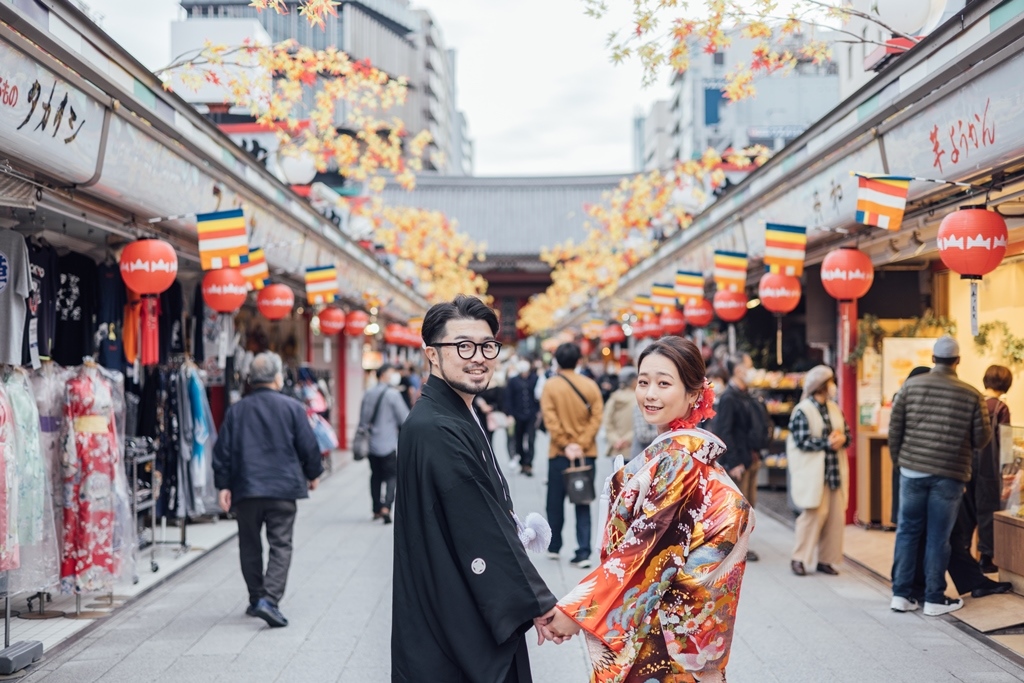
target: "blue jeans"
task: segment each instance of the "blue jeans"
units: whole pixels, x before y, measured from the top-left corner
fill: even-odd
[[[548,550],[557,553],[561,550],[562,543],[562,531],[564,524],[564,504],[566,496],[563,473],[571,464],[566,456],[557,456],[549,460],[548,475],[547,501],[546,505],[549,523],[552,531],[552,535]],[[576,533],[578,547],[573,558],[577,560],[590,558],[591,550],[590,540],[591,532],[590,505],[575,505]],[[586,464],[596,469],[596,457],[586,456]]]
[[[965,487],[964,483],[950,478],[935,476],[913,478],[900,475],[900,504],[895,546],[893,596],[912,598],[919,542],[925,542],[924,569],[926,602],[941,603],[945,597],[945,576],[951,553],[950,536],[956,521]]]

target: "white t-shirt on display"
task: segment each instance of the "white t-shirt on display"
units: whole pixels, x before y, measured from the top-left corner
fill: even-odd
[[[0,229],[0,364],[21,366],[22,362],[22,346],[27,308],[27,299],[31,292],[31,281],[28,249],[24,238],[21,234],[9,229]]]

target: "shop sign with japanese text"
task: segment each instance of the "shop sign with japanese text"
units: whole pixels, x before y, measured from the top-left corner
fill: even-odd
[[[1020,88],[1020,79],[1024,69],[1024,54],[1009,60],[974,79],[900,124],[884,136],[890,174],[956,180],[1024,157],[1024,97]],[[911,197],[916,194],[912,184]]]
[[[0,42],[0,156],[23,161],[68,182],[81,183],[91,178],[94,174],[100,149],[103,115],[103,108],[101,104],[6,43]]]

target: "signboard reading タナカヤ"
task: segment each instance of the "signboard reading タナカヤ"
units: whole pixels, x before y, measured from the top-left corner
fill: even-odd
[[[0,156],[21,160],[50,173],[55,177],[73,183],[81,183],[90,179],[95,172],[100,146],[104,106],[6,43],[0,42]]]

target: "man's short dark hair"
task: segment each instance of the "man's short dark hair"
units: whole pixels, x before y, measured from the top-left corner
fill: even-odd
[[[581,350],[575,343],[567,342],[560,345],[555,352],[555,359],[560,369],[567,370],[571,370],[575,369],[579,362],[581,355]]]
[[[445,334],[447,323],[451,320],[459,319],[472,320],[481,320],[487,323],[491,330],[491,334],[496,336],[499,328],[498,319],[494,311],[478,298],[460,294],[452,301],[435,304],[429,309],[424,317],[421,332],[424,345],[429,346],[440,341]]]
[[[388,363],[383,363],[376,371],[376,376],[379,380],[388,370],[394,369],[394,366]]]

